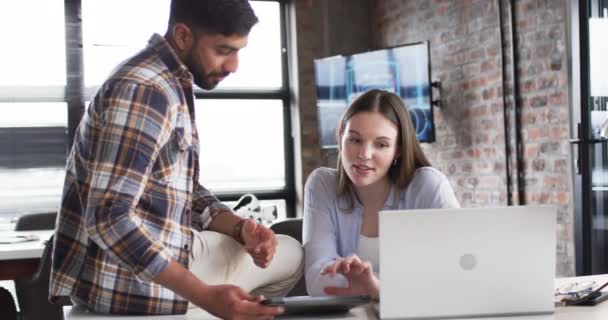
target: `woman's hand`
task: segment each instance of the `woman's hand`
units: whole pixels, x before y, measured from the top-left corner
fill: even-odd
[[[334,263],[326,267],[322,272],[323,275],[334,275],[339,273],[345,276],[349,282],[348,287],[343,288],[337,287],[325,287],[324,290],[327,295],[368,295],[374,300],[379,300],[379,280],[375,277],[371,264],[367,261],[362,261],[357,255],[352,255],[348,257],[337,259]]]

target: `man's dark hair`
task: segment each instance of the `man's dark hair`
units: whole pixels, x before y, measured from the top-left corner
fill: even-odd
[[[170,10],[169,27],[177,23],[183,23],[193,28],[212,34],[221,34],[226,36],[235,35],[247,35],[258,20],[248,0],[172,0]]]

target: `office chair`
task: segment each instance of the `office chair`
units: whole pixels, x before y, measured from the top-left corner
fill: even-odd
[[[46,230],[53,230],[55,227],[55,221],[57,216],[57,212],[48,212],[50,213],[45,213],[27,214],[19,217],[16,223],[15,227],[15,231],[23,231]]]
[[[275,234],[281,234],[290,236],[298,241],[302,244],[302,225],[303,221],[302,218],[296,218],[292,219],[289,219],[277,222],[270,226],[270,229],[274,231]],[[308,295],[306,289],[306,285],[304,280],[304,276],[302,276],[294,287],[286,296],[304,296]]]
[[[17,298],[20,308],[21,320],[36,320],[40,319],[49,320],[63,320],[63,310],[61,305],[57,304],[51,304],[48,299],[51,265],[51,260],[53,245],[53,236],[51,236],[44,249],[38,269],[31,279],[15,279],[15,286]]]
[[[0,287],[0,318],[8,320],[17,320],[17,315],[16,306],[13,298],[9,290],[2,287]]]

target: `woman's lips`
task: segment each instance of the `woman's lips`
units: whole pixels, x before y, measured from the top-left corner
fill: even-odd
[[[373,171],[374,169],[370,167],[363,165],[354,164],[352,168],[356,171],[355,172],[361,175],[366,175]]]

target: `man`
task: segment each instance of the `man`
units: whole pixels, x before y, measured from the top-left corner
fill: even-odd
[[[272,231],[250,220],[241,219],[198,183],[198,137],[195,122],[192,82],[204,89],[212,89],[224,78],[238,69],[238,51],[247,45],[248,33],[257,20],[247,0],[172,0],[168,30],[164,37],[154,34],[145,49],[119,66],[97,92],[79,126],[68,162],[62,201],[55,234],[50,294],[51,302],[68,295],[76,305],[82,305],[95,312],[119,314],[184,314],[189,302],[219,317],[229,319],[267,319],[281,313],[282,309],[260,305],[262,296],[249,295],[247,291],[276,296],[286,294],[302,274],[302,249],[298,242],[288,237],[274,235]]]

